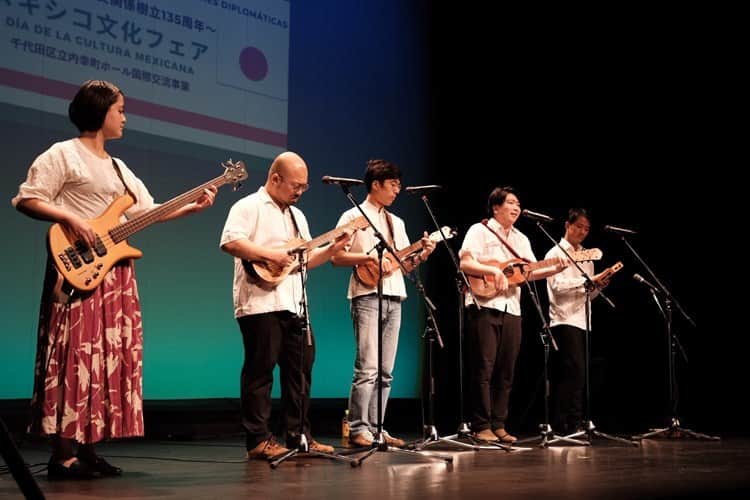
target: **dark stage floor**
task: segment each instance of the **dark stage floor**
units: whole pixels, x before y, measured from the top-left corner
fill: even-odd
[[[126,498],[286,498],[349,498],[359,500],[370,498],[584,498],[746,498],[750,493],[750,438],[725,438],[720,442],[685,440],[647,440],[639,447],[620,446],[597,440],[591,448],[574,446],[520,449],[510,453],[503,451],[458,451],[441,445],[434,452],[453,456],[453,464],[387,452],[377,452],[355,469],[344,463],[321,458],[299,457],[288,461],[273,470],[263,461],[245,462],[243,439],[239,437],[221,440],[175,441],[134,440],[99,445],[100,453],[126,470],[124,477],[80,482],[49,482],[42,470],[47,459],[47,449],[42,443],[24,444],[21,451],[26,462],[31,464],[39,485],[48,498],[63,499]],[[19,489],[9,473],[0,476],[0,498],[22,498]],[[318,435],[319,440],[340,446],[340,438],[326,439]]]

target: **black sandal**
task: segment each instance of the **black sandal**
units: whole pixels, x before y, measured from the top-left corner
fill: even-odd
[[[97,455],[93,461],[87,459],[79,456],[78,459],[90,468],[102,476],[121,476],[123,472],[121,468],[113,465],[108,462],[102,457]]]
[[[87,464],[77,459],[68,466],[65,465],[53,459],[52,458],[48,464],[47,474],[49,479],[53,481],[64,480],[87,480],[96,478],[102,476],[99,472],[91,467]]]

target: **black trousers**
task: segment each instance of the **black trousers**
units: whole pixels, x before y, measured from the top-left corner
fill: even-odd
[[[469,375],[469,417],[472,430],[478,432],[489,428],[493,429],[504,428],[508,413],[508,404],[513,380],[516,361],[519,353],[521,340],[521,317],[486,307],[479,310],[471,305],[467,310],[467,367]]]
[[[238,318],[244,346],[244,362],[241,374],[241,402],[242,424],[246,432],[246,444],[248,451],[272,435],[269,424],[272,407],[271,396],[274,368],[278,364],[280,369],[282,421],[285,425],[287,446],[298,446],[300,428],[310,442],[310,424],[308,416],[312,368],[315,355],[314,341],[309,346],[299,317],[287,310],[246,316]]]
[[[583,420],[583,396],[585,381],[585,330],[569,325],[558,325],[551,329],[559,350],[551,353],[551,382],[552,390],[551,404],[553,428],[565,434],[574,432]]]

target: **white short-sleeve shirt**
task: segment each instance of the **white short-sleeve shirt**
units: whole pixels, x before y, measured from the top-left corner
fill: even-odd
[[[516,258],[489,229],[481,223],[476,223],[470,227],[466,234],[461,248],[459,252],[459,257],[469,254],[476,260],[480,262],[491,260],[503,262]],[[481,307],[488,307],[515,315],[520,316],[521,312],[520,302],[521,290],[519,286],[511,286],[505,291],[490,299],[486,300],[477,297],[477,301]],[[503,228],[495,219],[491,218],[488,222],[489,227],[496,232],[522,257],[532,262],[537,262],[527,237],[513,226],[506,238]],[[466,293],[465,304],[469,305],[473,303],[471,296]]]
[[[346,251],[377,254],[375,248],[379,241],[371,227],[362,230],[356,231]],[[382,235],[389,241],[391,236],[385,208],[379,208],[365,199],[360,206]],[[401,269],[397,268],[392,274],[383,279],[383,294],[388,296],[399,297],[403,300],[407,297],[405,283]],[[406,232],[404,221],[391,213],[395,250],[400,250],[410,245]],[[349,299],[375,292],[376,288],[370,288],[361,283],[352,273],[350,277],[347,295]],[[342,214],[337,224],[339,228],[362,215],[357,208],[353,207]]]
[[[300,237],[305,240],[311,240],[308,223],[303,213],[295,207],[291,206],[282,211],[262,186],[258,191],[237,201],[230,210],[221,237],[220,246],[236,240],[247,239],[256,244],[266,247],[281,247],[294,238]],[[260,287],[253,278],[245,269],[240,258],[234,257],[233,297],[235,317],[287,310],[296,314],[301,314],[302,285],[299,273],[290,273],[274,288]],[[299,235],[292,219],[292,212],[299,229]]]

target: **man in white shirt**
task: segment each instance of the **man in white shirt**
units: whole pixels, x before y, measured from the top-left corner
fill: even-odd
[[[491,263],[502,263],[519,258],[531,263],[536,261],[528,238],[513,226],[521,212],[521,205],[515,189],[510,186],[496,187],[490,195],[488,201],[489,220],[472,225],[467,232],[459,253],[461,270],[471,276],[492,276],[497,292],[494,296],[484,298],[476,297],[481,309],[476,308],[470,295],[466,294],[467,316],[467,366],[469,370],[469,415],[471,427],[477,439],[510,444],[516,441],[516,437],[506,431],[509,399],[513,381],[515,365],[521,342],[521,283],[511,287],[501,268]],[[529,280],[541,279],[558,272],[565,267],[564,260],[558,259],[554,265],[530,271],[525,278]]]
[[[287,446],[296,447],[300,440],[300,428],[304,432],[311,451],[333,453],[334,447],[319,443],[311,438],[308,414],[312,368],[315,352],[312,332],[305,329],[301,299],[303,290],[299,272],[292,271],[277,283],[265,282],[257,276],[249,262],[262,263],[275,269],[284,269],[294,265],[296,256],[288,254],[283,246],[294,238],[311,239],[307,221],[303,213],[293,206],[308,188],[308,169],[303,159],[295,153],[285,152],[275,158],[269,170],[266,184],[256,192],[236,202],[230,210],[221,238],[221,249],[234,256],[234,279],[233,288],[234,310],[243,337],[244,359],[241,375],[241,408],[248,458],[266,459],[285,453],[289,450],[275,442],[268,424],[271,412],[271,394],[274,366],[279,363],[282,388],[282,414],[286,424]],[[307,256],[306,268],[311,269],[329,260],[333,253],[343,248],[349,238],[347,234],[329,246],[312,250]],[[300,369],[304,375],[304,386],[300,385]]]
[[[583,421],[583,395],[585,380],[585,331],[586,327],[584,278],[575,266],[570,266],[561,272],[547,278],[547,286],[549,301],[550,326],[559,350],[552,356],[552,399],[553,427],[565,435],[574,433]],[[568,252],[583,250],[582,243],[590,231],[590,222],[586,209],[574,208],[569,210],[565,225],[565,235],[560,241],[560,246]],[[591,261],[578,263],[595,284],[599,284],[600,273],[594,276],[594,266]],[[547,252],[545,258],[566,257],[559,247],[555,246]]]
[[[350,443],[361,447],[372,446],[378,423],[378,299],[375,288],[362,283],[353,272],[350,278],[347,296],[351,301],[351,310],[357,347],[353,380],[350,393],[348,418],[350,429]],[[397,165],[385,160],[369,160],[364,179],[368,192],[367,198],[360,206],[383,236],[396,251],[409,246],[404,221],[386,210],[394,201],[401,189],[401,172]],[[381,382],[382,412],[380,416],[383,420],[393,377],[392,372],[395,361],[401,318],[401,302],[407,298],[402,270],[397,269],[383,280],[382,316],[383,320]],[[354,266],[372,263],[377,271],[378,257],[375,248],[379,242],[371,227],[354,234],[348,247],[334,255],[333,264],[339,266]],[[421,241],[423,250],[415,258],[404,261],[407,272],[426,259],[435,248],[435,243],[428,238],[426,231]],[[337,225],[342,227],[362,214],[354,207],[342,214]],[[388,446],[403,447],[405,442],[383,431],[383,437]]]

